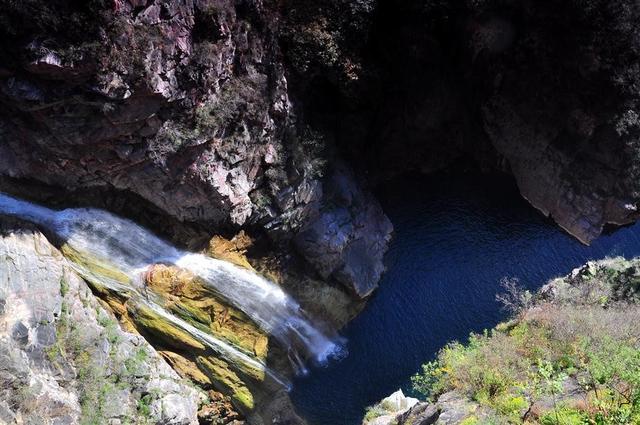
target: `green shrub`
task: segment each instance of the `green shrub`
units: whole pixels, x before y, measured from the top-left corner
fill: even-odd
[[[477,417],[475,416],[469,416],[460,422],[460,425],[478,425],[479,423],[479,421]]]
[[[388,413],[388,412],[379,405],[373,405],[375,406],[370,406],[366,408],[365,415],[364,417],[365,421],[372,421],[372,420],[384,415]]]
[[[588,417],[585,413],[578,410],[564,407],[561,407],[548,412],[540,418],[540,425],[586,425],[591,424]]]
[[[141,367],[145,364],[148,358],[149,354],[144,346],[137,350],[133,356],[125,360],[124,364],[127,374],[132,375],[137,375],[140,371]]]
[[[62,297],[66,296],[69,290],[69,285],[67,281],[65,276],[63,275],[60,280],[60,293]]]
[[[146,394],[139,399],[137,406],[137,411],[140,416],[144,418],[150,418],[151,414],[151,405],[153,398],[151,394]]]
[[[422,365],[422,372],[411,377],[412,387],[415,392],[428,400],[432,400],[442,392],[442,382],[444,371],[438,361],[432,361]]]
[[[558,299],[553,302],[538,299],[535,307],[527,305],[529,297],[514,296],[510,298],[512,305],[526,305],[514,312],[518,316],[489,333],[471,335],[467,344],[453,342],[441,349],[435,360],[424,364],[421,372],[412,377],[413,390],[427,400],[435,400],[442,393],[454,390],[474,400],[495,414],[495,423],[521,423],[521,414],[537,401],[552,402],[552,409],[544,414],[536,423],[549,424],[590,424],[597,425],[620,424],[640,424],[640,327],[638,321],[640,306],[636,303],[638,278],[635,269],[621,260],[610,260],[605,264],[592,264],[579,273],[570,283],[565,282]],[[563,404],[565,387],[575,387],[575,382],[582,387],[583,404],[580,411]],[[487,419],[468,418],[469,423],[485,423]],[[516,295],[522,293],[513,289]]]
[[[497,411],[503,415],[513,420],[518,420],[521,418],[522,414],[529,406],[529,404],[525,398],[521,396],[517,396],[506,394],[504,396],[497,398],[494,402]]]

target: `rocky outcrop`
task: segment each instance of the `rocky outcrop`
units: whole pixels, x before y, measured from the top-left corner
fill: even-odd
[[[162,264],[150,264],[132,274],[115,259],[103,259],[65,243],[60,250],[86,280],[93,291],[111,310],[123,328],[143,336],[179,375],[211,394],[214,401],[206,410],[223,411],[224,417],[215,417],[212,423],[242,418],[252,424],[279,423],[300,424],[305,423],[295,413],[288,396],[290,381],[294,371],[291,364],[293,347],[286,347],[250,316],[250,310],[241,311],[242,306],[236,305],[222,297],[216,286],[189,269]],[[248,265],[247,260],[236,250],[248,242],[240,235],[230,242],[218,237],[211,240],[210,251],[244,266]],[[221,273],[215,276],[220,285],[243,284],[241,277],[236,281]]]
[[[462,423],[467,418],[474,417],[473,421],[468,422],[472,424],[485,423],[490,423],[494,416],[493,411],[482,407],[477,403],[470,400],[465,396],[456,392],[451,392],[441,395],[435,403],[414,403],[409,408],[390,410],[383,415],[376,416],[369,420],[365,419],[362,425],[454,425]]]
[[[494,78],[494,86],[481,105],[484,127],[494,147],[508,162],[524,197],[544,213],[583,242],[588,243],[600,234],[605,224],[626,224],[638,218],[638,143],[640,132],[638,117],[640,94],[637,87],[640,76],[637,68],[640,46],[633,24],[640,15],[639,6],[622,1],[606,2],[601,1],[579,2],[563,2],[560,8],[554,3],[504,10],[508,17],[500,19],[496,13],[489,19],[476,18],[473,34],[477,39],[476,60],[484,69],[484,78]],[[484,6],[475,12],[478,17],[489,10]],[[569,22],[570,31],[557,31]],[[516,14],[524,15],[518,23],[515,18]]]
[[[406,397],[401,389],[400,389],[384,399],[379,403],[368,408],[363,423],[369,425],[384,425],[394,421],[396,416],[401,415],[409,410],[419,402],[419,400],[411,397]]]
[[[0,422],[9,424],[28,423],[56,424],[79,423],[147,423],[192,425],[198,423],[197,411],[205,396],[180,377],[141,336],[121,331],[110,312],[97,301],[83,280],[78,277],[59,251],[50,244],[42,234],[24,223],[17,224],[3,219],[0,224]]]
[[[355,183],[349,171],[343,165],[335,168],[324,184],[325,192],[323,199],[329,199],[328,205],[323,203],[318,199],[311,203],[312,211],[309,222],[305,224],[295,238],[294,243],[298,249],[319,272],[324,280],[332,277],[348,286],[361,298],[368,296],[376,287],[384,268],[381,262],[377,260],[383,256],[391,238],[392,226],[388,219],[379,219],[385,216],[380,206],[370,194],[362,192]]]
[[[311,1],[268,3],[252,0],[174,0],[170,1],[94,0],[79,5],[63,0],[43,6],[31,0],[3,4],[0,86],[0,173],[14,178],[34,180],[77,193],[93,187],[137,196],[171,217],[220,229],[251,230],[258,238],[266,234],[283,256],[299,253],[322,279],[333,279],[361,298],[371,293],[380,275],[391,226],[358,175],[374,181],[410,171],[431,172],[474,164],[481,169],[512,173],[525,199],[586,244],[599,235],[606,224],[627,224],[638,217],[638,74],[636,65],[640,50],[635,33],[638,6],[622,0],[533,4],[493,1],[471,2]]]

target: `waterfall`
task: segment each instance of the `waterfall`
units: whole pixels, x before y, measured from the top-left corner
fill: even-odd
[[[102,210],[87,208],[70,209],[56,211],[5,195],[0,193],[0,214],[15,216],[43,226],[65,241],[68,246],[79,252],[86,253],[98,260],[115,265],[135,282],[140,282],[140,273],[155,263],[169,263],[188,270],[200,278],[216,293],[231,305],[242,311],[266,333],[272,336],[285,347],[295,370],[299,373],[306,373],[303,359],[310,359],[323,365],[329,358],[343,354],[343,343],[339,340],[330,338],[312,324],[305,315],[299,304],[276,284],[253,272],[224,261],[180,250],[129,220],[121,218]]]
[[[239,369],[248,368],[262,372],[275,382],[288,389],[291,389],[291,383],[265,366],[260,362],[249,356],[235,349],[230,345],[200,330],[181,319],[169,313],[154,303],[147,303],[145,304],[155,312],[179,328],[187,332],[206,344],[210,348],[224,358],[235,363]]]

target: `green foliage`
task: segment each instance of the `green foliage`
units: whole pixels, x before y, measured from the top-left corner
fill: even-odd
[[[428,400],[433,401],[436,396],[440,394],[442,389],[440,386],[444,371],[440,365],[440,363],[436,361],[432,361],[422,365],[422,372],[414,375],[411,378],[412,387],[415,392]]]
[[[440,351],[436,360],[423,365],[421,372],[412,378],[414,391],[429,400],[434,400],[442,393],[456,389],[497,414],[497,423],[519,423],[530,405],[542,400],[552,408],[542,414],[534,423],[555,424],[623,424],[640,423],[640,327],[636,325],[640,307],[636,305],[609,303],[602,303],[595,299],[592,305],[561,305],[541,302],[534,308],[529,308],[518,313],[518,319],[482,335],[472,334],[467,345],[455,342],[449,344]],[[572,378],[574,388],[578,383],[584,387],[579,409],[565,403],[565,382]]]
[[[395,407],[391,401],[384,400],[383,401],[373,406],[367,407],[365,413],[365,418],[364,416],[365,421],[370,421],[378,417],[386,415],[395,412]]]
[[[365,413],[365,418],[364,416],[365,421],[371,421],[381,416],[383,416],[389,413],[384,407],[379,404],[376,405],[367,407]]]
[[[596,399],[594,403],[597,413],[597,419],[606,423],[628,423],[632,418],[640,419],[640,351],[636,345],[631,344],[627,341],[617,341],[607,337],[600,341],[596,341],[586,336],[581,343],[581,351],[583,355],[584,367],[590,376],[592,386],[600,389],[595,394]]]
[[[523,411],[525,411],[528,409],[529,405],[528,401],[522,396],[518,396],[509,394],[506,394],[501,397],[497,397],[494,402],[494,406],[499,413],[512,420],[517,421],[521,416]]]
[[[125,360],[124,362],[127,373],[131,375],[137,375],[140,371],[142,367],[146,362],[148,358],[149,354],[145,348],[142,347],[137,350],[133,356]]]
[[[70,310],[67,303],[63,300],[61,307],[60,317],[56,323],[56,336],[55,343],[44,350],[50,362],[56,364],[65,360],[66,358],[76,356],[82,349],[82,344],[80,332],[75,323],[69,321]]]
[[[110,317],[106,315],[100,313],[98,316],[98,322],[104,329],[104,333],[107,339],[112,346],[117,345],[120,341],[120,337],[118,325],[116,321]]]
[[[557,408],[543,415],[540,419],[541,425],[587,425],[591,423],[587,414],[576,409],[572,409],[564,407]]]
[[[195,113],[195,129],[196,133],[203,136],[218,137],[222,137],[234,127],[239,124],[241,117],[248,112],[257,112],[253,110],[259,107],[261,103],[259,94],[251,81],[239,79],[231,79],[222,85],[217,97],[197,107]]]
[[[69,284],[66,279],[66,276],[63,275],[60,280],[60,293],[62,297],[65,297],[69,290]]]
[[[96,310],[97,321],[104,328],[99,335],[111,344],[110,354],[107,359],[98,354],[95,338],[84,335],[74,322],[69,320],[70,308],[64,300],[61,307],[61,313],[56,324],[56,343],[46,349],[47,356],[53,365],[62,366],[68,364],[72,365],[76,372],[76,383],[81,407],[80,424],[85,425],[101,425],[105,423],[105,409],[113,410],[112,403],[118,403],[118,393],[121,389],[128,388],[130,379],[139,375],[142,368],[148,359],[149,354],[143,346],[135,351],[132,356],[124,361],[124,368],[120,367],[120,361],[116,356],[120,342],[117,322],[100,310]],[[144,412],[150,413],[147,400],[143,400],[138,408],[139,418],[144,418]],[[145,423],[139,420],[135,423]]]
[[[469,416],[460,422],[460,425],[478,425],[479,423],[479,421],[477,417],[475,416]]]
[[[137,406],[137,410],[138,414],[144,418],[150,418],[151,414],[151,405],[153,398],[151,394],[146,394],[139,399]]]
[[[535,395],[556,395],[561,393],[563,389],[563,383],[567,378],[566,374],[555,370],[553,365],[550,361],[538,359],[537,366],[534,373],[532,373],[530,383],[531,381]]]

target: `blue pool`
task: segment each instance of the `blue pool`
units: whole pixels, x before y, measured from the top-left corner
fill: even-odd
[[[581,244],[539,213],[520,197],[513,181],[505,176],[436,176],[428,179],[409,179],[393,181],[378,191],[378,196],[395,227],[395,236],[385,260],[388,268],[379,289],[366,308],[342,333],[348,340],[349,357],[325,367],[312,370],[310,375],[297,380],[292,395],[297,411],[313,425],[354,425],[360,423],[366,406],[373,404],[399,388],[408,389],[409,378],[447,342],[453,339],[464,339],[470,332],[492,327],[506,317],[495,299],[502,277],[516,277],[526,287],[536,289],[551,278],[565,274],[588,260],[618,255],[629,256],[640,255],[640,225],[630,226],[601,237],[589,247]]]

